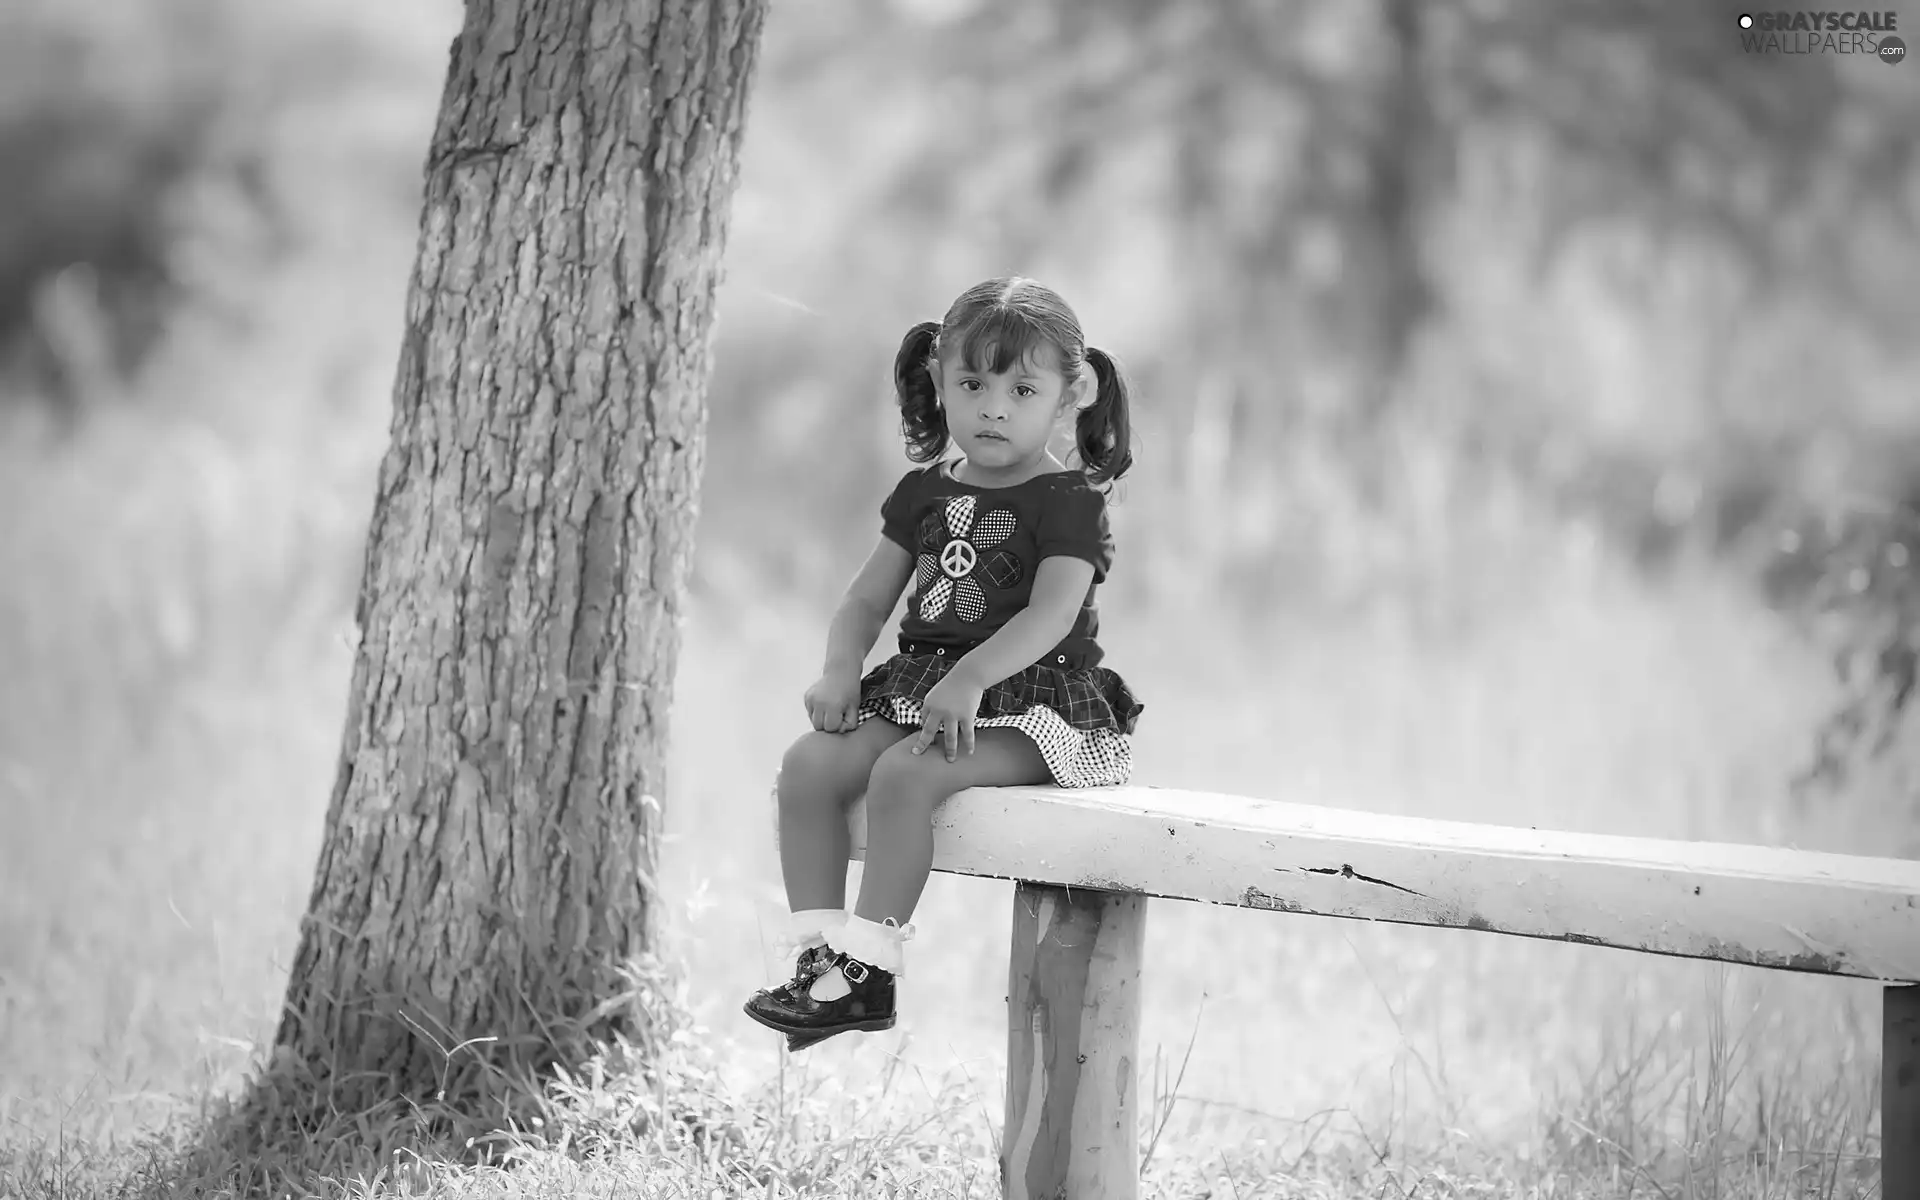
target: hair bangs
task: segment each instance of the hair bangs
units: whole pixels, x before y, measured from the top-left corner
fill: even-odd
[[[995,305],[971,315],[959,326],[942,337],[942,354],[953,353],[956,361],[965,371],[1004,374],[1021,362],[1060,369],[1062,352],[1055,336],[1034,316],[1015,307]],[[1052,363],[1043,358],[1036,362],[1035,352],[1044,347],[1052,351]]]

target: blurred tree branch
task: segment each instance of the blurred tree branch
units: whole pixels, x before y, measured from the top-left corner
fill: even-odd
[[[1764,284],[1816,288],[1889,336],[1912,327],[1911,293],[1864,288],[1858,254],[1862,216],[1873,213],[1911,233],[1920,214],[1903,200],[1920,141],[1920,110],[1910,89],[1847,86],[1839,71],[1873,65],[1825,56],[1791,60],[1744,52],[1735,35],[1735,11],[1721,4],[1662,5],[1646,0],[1574,0],[1548,9],[1516,3],[1448,3],[1434,8],[1446,17],[1457,52],[1441,55],[1453,124],[1509,122],[1531,127],[1549,142],[1562,166],[1547,210],[1560,237],[1584,222],[1617,218],[1631,206],[1646,234],[1705,234],[1729,245]]]
[[[1269,311],[1259,298],[1278,284],[1311,311],[1361,379],[1347,390],[1350,421],[1377,418],[1423,323],[1435,313],[1438,295],[1422,262],[1421,222],[1445,196],[1462,138],[1492,129],[1539,141],[1555,163],[1539,254],[1548,258],[1584,225],[1627,218],[1652,238],[1705,237],[1729,248],[1760,283],[1816,289],[1887,336],[1911,327],[1911,288],[1891,295],[1861,268],[1862,220],[1884,220],[1912,231],[1915,213],[1902,199],[1920,135],[1913,98],[1900,90],[1844,86],[1831,57],[1792,62],[1742,51],[1731,9],[1585,0],[1543,8],[1505,0],[1383,0],[1334,18],[1325,4],[1260,0],[1191,7],[1065,0],[1042,6],[986,0],[933,36],[965,66],[968,120],[942,131],[967,151],[911,161],[897,185],[932,220],[954,199],[954,162],[991,174],[1029,172],[1027,192],[1058,213],[1101,186],[1100,164],[1163,128],[1175,131],[1174,219],[1205,235],[1190,240],[1209,286],[1192,297],[1193,332],[1219,331],[1215,342],[1267,344],[1235,315]],[[1332,234],[1338,268],[1318,274],[1298,264],[1313,240]],[[1261,165],[1262,143],[1287,142],[1285,159]],[[1246,220],[1249,188],[1260,194],[1258,219]],[[1348,47],[1331,54],[1319,45],[1344,35]]]

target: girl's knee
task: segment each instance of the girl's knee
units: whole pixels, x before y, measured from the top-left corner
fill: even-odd
[[[849,798],[845,793],[861,786],[856,753],[845,736],[815,730],[804,734],[790,746],[783,757],[776,785],[777,794],[784,800],[805,797],[841,802]]]
[[[901,804],[930,808],[944,798],[936,765],[945,763],[937,747],[930,747],[924,755],[913,755],[910,740],[893,747],[879,757],[868,776],[867,795],[869,804]]]
[[[818,739],[822,736],[819,731],[811,731],[795,740],[784,753],[780,767],[780,777],[784,781],[796,776],[816,775],[827,757]]]

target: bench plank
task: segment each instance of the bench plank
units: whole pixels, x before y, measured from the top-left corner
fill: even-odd
[[[1920,862],[1808,852],[1768,847],[1572,833],[1375,814],[1328,807],[1153,787],[1069,790],[1043,786],[971,789],[952,798],[936,813],[936,870],[1295,913],[1485,931],[1780,969],[1920,983]],[[856,857],[864,843],[863,812],[851,813]]]

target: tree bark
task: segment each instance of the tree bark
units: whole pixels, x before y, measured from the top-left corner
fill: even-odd
[[[658,901],[654,877],[668,720],[703,462],[713,312],[765,0],[468,0],[428,157],[420,237],[394,391],[391,443],[378,478],[357,616],[361,632],[337,779],[276,1044],[340,1087],[410,1095],[445,1086],[466,1055],[540,1065],[619,1025],[593,1011],[617,992],[619,966],[651,947]]]

